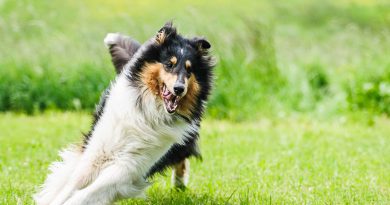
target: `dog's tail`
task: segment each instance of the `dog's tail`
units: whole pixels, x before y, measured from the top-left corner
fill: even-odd
[[[60,154],[62,161],[55,162],[50,165],[49,169],[51,173],[49,174],[40,191],[33,196],[34,199],[37,205],[49,205],[57,196],[61,191],[69,179],[70,176],[77,164],[81,157],[81,151],[78,151],[77,148],[71,148],[60,152]]]
[[[139,48],[141,46],[138,42],[131,38],[132,37],[122,35],[118,33],[108,33],[104,39],[105,46],[106,45],[109,49],[109,51],[111,55],[111,59],[117,73],[118,75],[123,69],[123,68],[128,62]]]

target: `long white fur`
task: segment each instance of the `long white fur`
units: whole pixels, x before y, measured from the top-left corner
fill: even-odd
[[[61,153],[62,161],[53,163],[51,167],[51,173],[47,178],[40,192],[34,196],[38,205],[80,205],[99,204],[104,205],[113,203],[116,199],[141,196],[147,185],[144,176],[154,163],[175,143],[183,143],[184,133],[198,128],[181,120],[174,120],[173,116],[166,112],[161,100],[151,93],[144,96],[144,104],[141,112],[136,105],[136,97],[140,91],[131,86],[123,71],[113,84],[101,117],[97,123],[84,152],[68,149]]]

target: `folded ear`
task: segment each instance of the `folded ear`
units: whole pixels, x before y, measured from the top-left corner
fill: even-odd
[[[177,33],[176,29],[173,25],[171,21],[170,21],[166,23],[158,32],[155,39],[158,44],[163,44],[167,39],[176,35]]]
[[[207,40],[203,38],[196,37],[192,39],[192,41],[194,44],[198,49],[199,50],[206,50],[210,48],[211,46],[211,45]]]

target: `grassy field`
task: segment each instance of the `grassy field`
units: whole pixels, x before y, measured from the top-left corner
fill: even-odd
[[[201,146],[204,162],[193,160],[191,165],[192,171],[189,189],[183,192],[172,190],[169,183],[169,175],[155,177],[153,186],[147,191],[148,199],[123,201],[118,204],[390,204],[390,140],[389,119],[382,117],[367,118],[363,113],[328,119],[315,118],[304,115],[299,115],[263,117],[256,121],[243,123],[236,123],[206,119],[203,124]],[[46,176],[48,164],[58,158],[57,151],[70,143],[76,143],[80,141],[81,132],[87,131],[90,121],[89,115],[82,113],[48,113],[37,116],[29,116],[14,114],[0,114],[0,196],[0,204],[32,204],[31,195]]]
[[[169,183],[169,175],[156,177],[146,200],[129,200],[119,204],[390,204],[390,3],[386,0],[291,0],[282,2],[269,0],[163,1],[142,0],[136,1],[72,0],[66,1],[0,0],[0,204],[32,204],[31,195],[47,174],[47,165],[58,158],[57,151],[70,143],[78,143],[82,132],[87,132],[90,122],[88,112],[92,110],[101,93],[115,76],[108,52],[102,41],[107,32],[119,32],[130,35],[142,42],[152,37],[166,21],[171,20],[185,36],[204,36],[212,43],[212,52],[217,59],[215,88],[208,105],[207,117],[203,124],[201,145],[204,161],[193,161],[190,188],[184,192],[172,190]]]

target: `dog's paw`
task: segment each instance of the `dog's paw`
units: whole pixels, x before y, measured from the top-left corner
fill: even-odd
[[[121,34],[117,33],[108,33],[104,39],[104,45],[105,43],[106,47],[110,47],[110,46],[115,44],[119,41]]]

